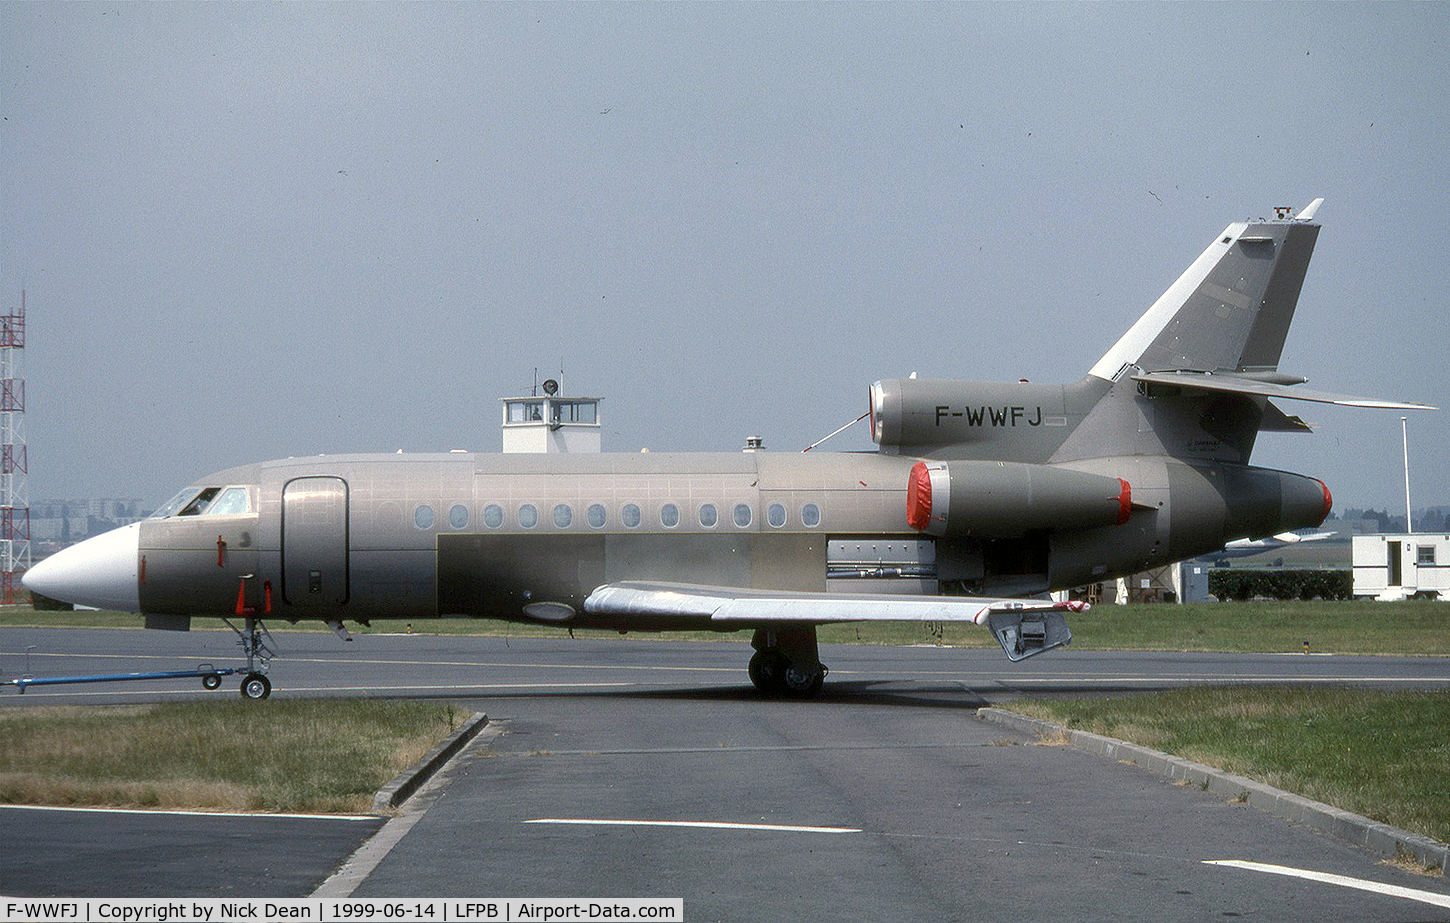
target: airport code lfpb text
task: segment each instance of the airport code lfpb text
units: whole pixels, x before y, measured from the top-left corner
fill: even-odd
[[[303,920],[312,923],[365,923],[372,920],[393,923],[551,923],[557,921],[621,920],[683,921],[683,899],[608,898],[600,899],[472,899],[342,900],[287,899],[262,900],[208,899],[129,899],[33,900],[0,898],[5,910],[4,919],[18,923],[272,923]]]

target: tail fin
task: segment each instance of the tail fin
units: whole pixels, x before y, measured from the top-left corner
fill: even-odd
[[[1275,372],[1320,227],[1311,220],[1323,200],[1317,199],[1295,217],[1255,222],[1241,222],[1230,225],[1091,369],[1091,376],[1114,382],[1130,371]]]

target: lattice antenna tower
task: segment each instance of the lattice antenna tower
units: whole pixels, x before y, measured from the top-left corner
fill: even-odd
[[[30,519],[27,482],[27,453],[23,424],[25,405],[25,382],[21,374],[21,362],[25,341],[25,295],[22,289],[19,309],[0,315],[0,605],[16,605],[21,575],[29,568],[31,560]]]

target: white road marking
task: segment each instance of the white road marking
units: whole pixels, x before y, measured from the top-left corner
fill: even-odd
[[[0,804],[0,810],[37,811],[83,813],[132,814],[162,816],[185,816],[223,818],[327,820],[352,821],[377,821],[378,815],[304,814],[235,812],[95,807]]]
[[[586,825],[605,826],[637,826],[789,832],[837,834],[846,833],[861,833],[862,829],[854,828],[723,822],[638,820],[620,819],[551,818],[539,818],[523,821],[528,824]]]
[[[1333,874],[1242,860],[1204,860],[1204,864],[1230,867],[1320,882],[1365,891],[1403,898],[1440,907],[1450,908],[1450,895],[1420,890]]]

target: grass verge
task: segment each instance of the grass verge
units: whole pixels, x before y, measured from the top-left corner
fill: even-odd
[[[1300,652],[1307,641],[1311,652],[1450,656],[1450,602],[1293,601],[1285,602],[1233,602],[1189,605],[1100,605],[1070,618],[1076,650],[1160,650],[1244,652]],[[967,623],[876,622],[821,626],[819,636],[821,643],[918,644],[938,641],[957,647],[991,647],[995,642],[982,627]],[[406,621],[377,621],[370,627],[349,625],[349,629],[360,634],[407,631],[430,635],[477,635],[511,637],[561,637],[565,628],[474,619],[429,619]],[[0,611],[0,627],[142,628],[141,616],[106,612],[34,611],[25,606]],[[631,634],[630,638],[664,638],[672,640],[747,640],[748,633],[701,631]],[[291,625],[269,622],[270,630],[329,630],[319,622]],[[193,630],[227,630],[218,618],[194,618]],[[576,637],[619,637],[615,631],[575,630]]]
[[[1013,700],[1010,710],[1157,749],[1250,778],[1445,842],[1450,836],[1450,691],[1394,692],[1349,688],[1267,686],[1254,688],[1196,687],[1122,697]]]
[[[13,804],[84,805],[223,811],[309,813],[369,813],[375,792],[422,756],[469,716],[452,706],[434,703],[342,699],[330,700],[213,701],[135,706],[14,708],[0,710],[0,802]]]

